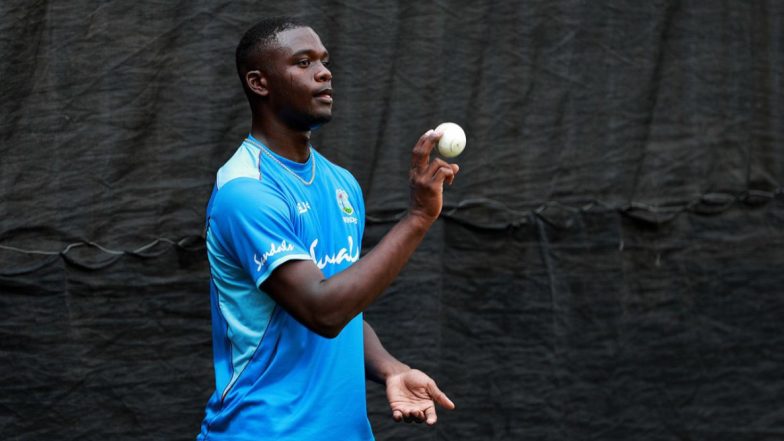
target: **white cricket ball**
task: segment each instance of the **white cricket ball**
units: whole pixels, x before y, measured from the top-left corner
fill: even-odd
[[[438,142],[437,147],[440,154],[445,157],[450,158],[455,157],[462,153],[466,144],[466,136],[464,130],[457,124],[450,122],[444,122],[437,126],[435,130],[443,132],[443,135]]]

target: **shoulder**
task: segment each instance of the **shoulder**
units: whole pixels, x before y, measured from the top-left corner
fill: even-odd
[[[285,196],[272,182],[269,175],[262,176],[261,169],[261,149],[246,139],[226,163],[219,169],[216,175],[216,183],[214,191],[214,211],[233,207],[242,210],[269,205],[273,205],[277,202],[286,200]]]
[[[248,178],[252,180],[261,180],[260,163],[260,150],[255,146],[245,141],[239,147],[229,160],[218,170],[216,177],[216,185],[218,189],[222,189],[227,183],[240,178]]]
[[[314,154],[319,166],[335,176],[334,177],[345,184],[350,184],[350,186],[360,190],[360,186],[358,182],[351,172],[339,165],[338,165],[331,161],[322,154],[313,149]]]
[[[255,179],[243,177],[238,177],[227,182],[216,191],[210,216],[214,217],[258,216],[264,213],[270,214],[274,212],[286,214],[290,211],[290,201],[275,188]]]
[[[217,190],[216,197],[227,202],[235,202],[250,199],[257,199],[264,198],[270,189],[266,189],[260,180],[251,178],[241,177],[237,177],[224,183]]]

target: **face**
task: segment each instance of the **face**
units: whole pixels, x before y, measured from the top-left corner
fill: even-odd
[[[329,54],[316,33],[308,26],[281,31],[277,36],[278,45],[268,49],[269,61],[265,70],[269,106],[288,126],[300,130],[310,130],[331,120],[333,103],[331,84],[332,75],[327,67],[329,63]]]

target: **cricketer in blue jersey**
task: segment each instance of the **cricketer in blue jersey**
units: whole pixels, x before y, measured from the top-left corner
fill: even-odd
[[[430,130],[414,146],[410,176],[411,200],[407,215],[365,256],[360,259],[365,210],[360,186],[349,172],[326,159],[309,145],[311,130],[331,120],[333,102],[328,52],[313,29],[289,17],[260,21],[245,34],[237,49],[237,69],[252,110],[252,131],[231,158],[219,169],[207,210],[207,246],[210,265],[215,390],[208,403],[198,440],[373,440],[366,409],[365,378],[384,384],[395,421],[436,423],[435,403],[450,410],[454,405],[429,376],[398,361],[384,349],[372,328],[363,319],[362,311],[393,281],[440,213],[444,182],[451,184],[459,167],[429,156],[441,134]]]

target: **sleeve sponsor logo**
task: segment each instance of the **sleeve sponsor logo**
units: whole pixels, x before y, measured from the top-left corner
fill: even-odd
[[[269,258],[280,253],[291,251],[295,250],[294,249],[293,245],[287,243],[285,239],[278,245],[271,243],[270,245],[270,249],[262,254],[260,259],[255,252],[253,257],[254,261],[257,265],[257,271],[261,271],[262,266],[266,263]]]
[[[319,240],[315,238],[310,247],[310,254],[312,259],[320,269],[324,269],[328,265],[338,265],[344,262],[348,262],[353,263],[359,260],[360,254],[360,247],[354,247],[354,241],[352,236],[347,236],[348,248],[341,248],[336,254],[330,255],[322,255],[321,257],[317,257],[317,251],[316,251]]]

